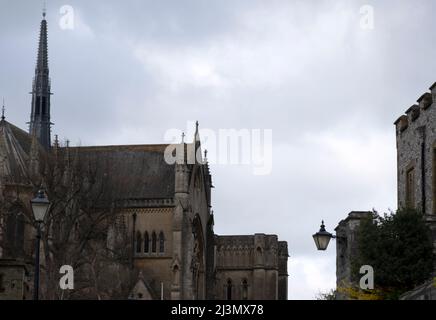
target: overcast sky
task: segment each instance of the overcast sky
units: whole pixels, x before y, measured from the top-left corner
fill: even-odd
[[[198,120],[202,129],[272,129],[273,167],[270,175],[257,176],[249,166],[211,165],[214,183],[213,204],[215,215],[215,233],[223,234],[275,233],[289,244],[289,295],[291,299],[311,299],[319,292],[335,288],[335,243],[325,252],[317,252],[311,235],[318,230],[322,218],[330,232],[351,210],[396,209],[396,162],[394,121],[436,81],[436,48],[434,44],[436,3],[430,0],[412,1],[309,1],[202,0],[146,1],[63,1],[47,0],[49,55],[52,84],[52,119],[55,124],[53,132],[75,144],[88,145],[164,143],[165,132],[172,128],[186,130],[187,122]],[[29,119],[31,82],[34,71],[42,1],[0,0],[0,95],[5,97],[7,120],[25,129]],[[60,28],[62,5],[71,5],[75,15],[73,30]],[[368,4],[374,8],[374,25],[372,29],[362,28],[360,8]]]

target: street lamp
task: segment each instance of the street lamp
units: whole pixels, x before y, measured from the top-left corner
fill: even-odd
[[[337,238],[334,235],[326,231],[324,223],[324,221],[323,220],[319,231],[320,232],[315,233],[313,236],[317,249],[323,251],[327,249],[329,243],[332,238]]]
[[[41,224],[44,220],[45,216],[49,209],[50,203],[45,194],[43,190],[39,190],[37,196],[31,202],[32,211],[34,216],[37,227],[36,245],[35,256],[35,264],[34,287],[34,300],[39,300],[39,284],[40,262],[40,250],[41,228]]]

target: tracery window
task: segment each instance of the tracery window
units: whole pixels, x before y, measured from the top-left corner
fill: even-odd
[[[159,235],[159,251],[160,253],[164,253],[165,251],[165,242],[164,233],[161,231]]]
[[[228,300],[232,300],[232,288],[233,290],[232,280],[230,279],[227,280],[226,291],[226,299]]]
[[[137,230],[136,239],[136,253],[141,253],[142,251],[142,236],[140,232],[138,231]]]
[[[156,253],[157,243],[157,237],[155,232],[153,230],[152,237],[152,253]]]
[[[147,231],[145,231],[144,236],[144,253],[149,253],[149,235]]]

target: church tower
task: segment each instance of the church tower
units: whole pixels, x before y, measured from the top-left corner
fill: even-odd
[[[29,134],[35,135],[43,147],[47,150],[50,148],[51,144],[50,100],[51,93],[50,90],[50,83],[48,61],[47,27],[47,22],[45,18],[46,14],[45,10],[44,10],[40,28],[40,33],[37,60],[35,72],[35,76],[33,80],[32,92],[31,117],[30,119]]]

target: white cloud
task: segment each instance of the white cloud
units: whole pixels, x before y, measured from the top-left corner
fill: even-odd
[[[89,24],[85,20],[84,12],[75,6],[67,6],[64,10],[60,12],[59,21],[59,27],[63,30],[72,32],[76,36],[84,38],[93,39],[96,37],[96,33]]]
[[[333,243],[329,249],[334,253],[330,254],[326,254],[326,252],[320,252],[319,257],[295,256],[290,260],[288,267],[288,272],[290,276],[289,281],[289,289],[288,298],[291,300],[314,300],[319,293],[326,293],[336,288],[335,271],[335,261]]]
[[[395,171],[394,166],[396,160],[395,137],[393,130],[377,131],[364,131],[359,133],[353,132],[359,125],[350,121],[348,130],[345,128],[337,128],[333,131],[322,132],[314,134],[309,133],[303,138],[305,142],[313,146],[313,150],[317,150],[320,154],[327,154],[328,161],[336,168],[348,175],[359,177],[359,179],[368,183],[373,182],[377,180],[388,181],[392,176]]]
[[[282,4],[278,6],[272,6],[265,12],[265,6],[255,6],[240,15],[237,28],[201,42],[181,45],[177,43],[146,39],[145,42],[132,42],[133,55],[143,64],[147,72],[151,71],[172,89],[178,89],[182,86],[242,87],[281,86],[291,79],[298,81],[299,77],[304,77],[317,66],[325,65],[331,61],[347,57],[349,47],[359,49],[354,43],[358,31],[358,12],[349,5],[342,4],[325,7],[326,11],[312,10],[314,6],[305,7],[298,3]],[[300,16],[305,16],[311,19],[301,19]]]
[[[176,50],[172,48],[154,46],[142,45],[134,48],[134,55],[143,65],[147,72],[151,72],[156,76],[156,80],[160,80],[160,84],[165,86],[173,91],[177,91],[182,90],[184,86],[205,87],[216,87],[225,86],[225,79],[216,71],[216,59],[212,56],[201,52],[197,52],[191,48],[183,48]]]

